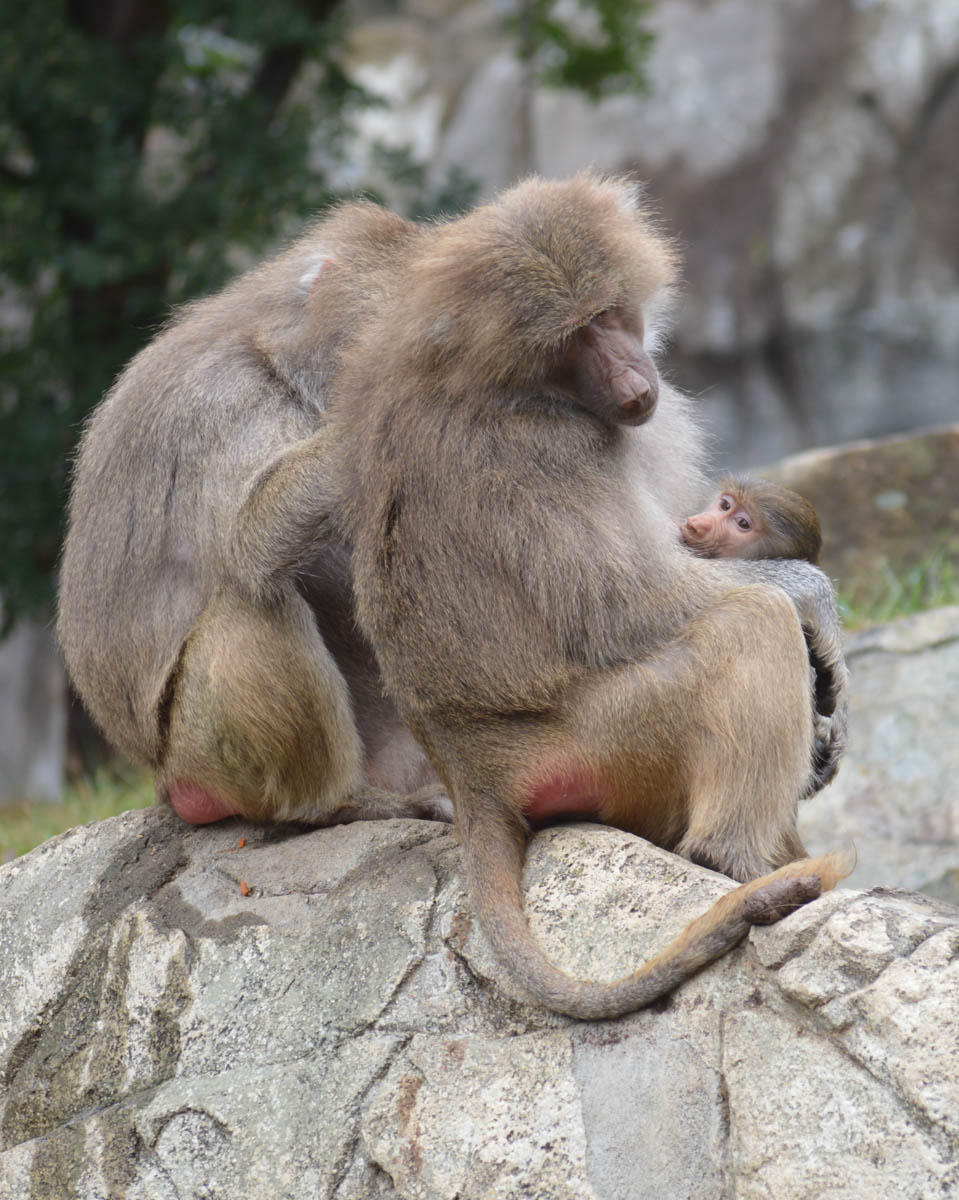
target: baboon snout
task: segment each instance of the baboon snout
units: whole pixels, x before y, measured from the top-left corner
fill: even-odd
[[[640,424],[649,419],[655,407],[658,397],[658,390],[656,384],[634,369],[628,369],[615,380],[614,389],[618,402],[618,415],[621,422],[628,424]]]
[[[697,514],[687,518],[685,522],[685,528],[695,535],[702,535],[707,532],[710,526],[710,522],[706,516],[702,514]]]

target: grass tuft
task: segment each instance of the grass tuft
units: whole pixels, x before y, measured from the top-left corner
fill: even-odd
[[[887,566],[883,567],[880,580],[867,590],[857,589],[852,592],[840,588],[838,595],[839,607],[845,625],[849,630],[887,622],[896,618],[947,605],[959,604],[959,581],[954,564],[943,549],[931,553],[915,566],[898,574]]]

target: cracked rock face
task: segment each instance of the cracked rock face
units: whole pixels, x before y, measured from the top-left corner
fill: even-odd
[[[0,1200],[154,1200],[452,1199],[533,1197],[614,1200],[672,1197],[923,1197],[956,1194],[959,1181],[959,910],[913,893],[838,891],[765,930],[653,1008],[616,1021],[580,1024],[531,1006],[495,963],[466,906],[455,839],[447,826],[392,820],[310,832],[226,824],[190,832],[159,808],[72,831],[0,870],[0,1073]],[[531,843],[526,880],[527,907],[537,935],[567,971],[612,980],[652,953],[733,884],[617,830],[577,824],[545,831]]]
[[[849,749],[834,783],[800,806],[800,833],[812,853],[852,841],[860,860],[850,882],[858,885],[891,884],[917,889],[959,905],[959,702],[959,606],[949,606],[853,634],[846,641],[846,656],[850,671]]]
[[[438,184],[454,166],[491,193],[531,170],[561,178],[591,164],[605,170],[636,170],[683,246],[687,280],[668,357],[670,379],[700,397],[723,464],[755,467],[811,445],[826,445],[955,421],[959,315],[959,224],[956,220],[956,147],[959,142],[959,7],[955,0],[674,0],[652,5],[643,22],[656,37],[644,70],[649,89],[592,100],[572,88],[531,87],[499,5],[479,0],[400,0],[389,7],[364,5],[351,34],[353,61],[365,86],[387,97],[388,105],[358,114],[347,187],[355,183],[358,164],[368,163],[376,180],[375,145],[411,146]],[[560,7],[565,20],[577,7]]]

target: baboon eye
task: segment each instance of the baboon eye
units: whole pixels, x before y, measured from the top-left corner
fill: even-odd
[[[744,531],[748,531],[751,527],[751,524],[748,518],[744,517],[739,517],[737,523],[740,529]]]

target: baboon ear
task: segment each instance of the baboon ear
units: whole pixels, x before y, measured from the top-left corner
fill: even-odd
[[[310,256],[298,282],[299,289],[304,296],[310,293],[323,273],[340,265],[339,260],[330,252],[320,249]]]

